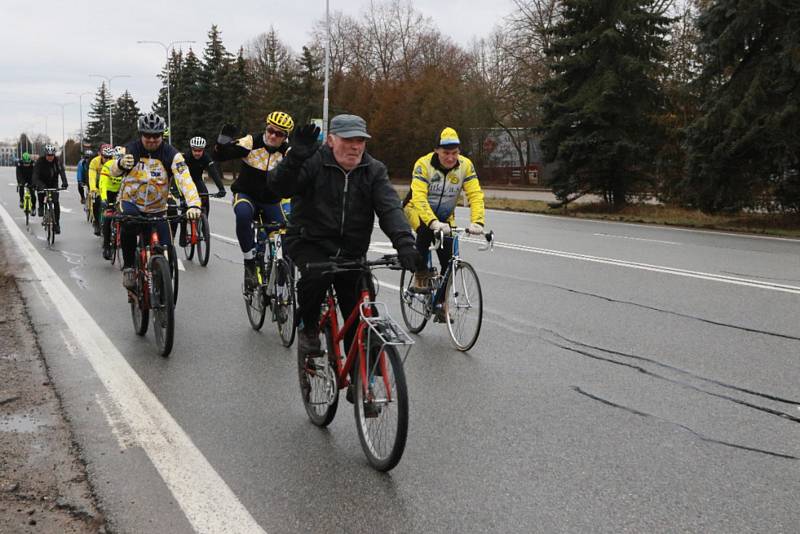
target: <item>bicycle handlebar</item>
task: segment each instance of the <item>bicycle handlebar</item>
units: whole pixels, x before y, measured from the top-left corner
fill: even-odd
[[[494,242],[494,234],[493,230],[488,231],[484,231],[479,234],[474,234],[469,232],[468,228],[462,227],[451,227],[450,235],[456,234],[477,235],[482,235],[486,241],[486,245],[477,247],[479,251],[485,251],[493,248]],[[435,248],[440,248],[443,246],[445,235],[443,231],[436,232],[434,240]]]
[[[120,214],[115,214],[109,218],[111,218],[123,222],[129,222],[148,223],[150,224],[163,221],[170,221],[183,219],[187,218],[184,214],[172,215],[161,214],[157,215],[142,215]]]
[[[306,264],[306,270],[323,271],[323,274],[359,270],[370,270],[374,267],[387,267],[394,270],[401,270],[402,268],[399,263],[397,254],[389,254],[375,260],[359,260],[338,258],[332,257],[330,262],[310,262]]]

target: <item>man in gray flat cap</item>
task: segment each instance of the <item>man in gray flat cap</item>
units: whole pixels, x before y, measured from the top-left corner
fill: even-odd
[[[381,228],[398,252],[399,260],[403,268],[413,271],[418,257],[412,232],[402,209],[400,199],[389,181],[386,166],[365,152],[368,135],[364,119],[355,115],[338,115],[332,118],[325,145],[318,146],[319,127],[308,125],[296,130],[291,139],[291,148],[284,159],[268,176],[269,187],[282,197],[292,197],[292,213],[284,241],[285,249],[302,273],[297,285],[301,322],[298,339],[298,352],[303,356],[321,351],[318,327],[321,306],[328,287],[334,284],[341,312],[346,319],[357,302],[359,272],[350,272],[333,275],[306,269],[308,263],[330,261],[331,257],[354,259],[364,258],[368,250],[376,213]],[[345,344],[348,348],[355,329],[351,329]]]

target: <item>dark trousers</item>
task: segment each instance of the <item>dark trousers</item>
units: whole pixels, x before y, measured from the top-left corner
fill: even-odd
[[[123,256],[124,268],[129,268],[133,267],[135,258],[137,235],[145,229],[149,229],[151,225],[127,222],[122,224],[120,229],[121,237],[121,245]],[[156,225],[160,244],[166,247],[171,244],[171,239],[170,228],[166,221],[159,221]],[[146,215],[136,205],[130,202],[122,202],[122,213],[128,215]]]
[[[104,207],[103,220],[102,227],[103,225],[103,246],[104,248],[110,245],[111,219],[105,216],[105,210],[109,210],[114,211],[114,205],[116,202],[117,197],[117,193],[108,191],[107,194],[107,201]]]
[[[301,276],[297,284],[299,313],[305,327],[318,324],[320,317],[320,308],[326,295],[327,289],[333,284],[337,297],[340,311],[345,321],[348,317],[358,301],[360,287],[359,283],[362,273],[356,271],[334,274],[323,274],[318,271],[309,271],[306,267],[307,263],[330,261],[330,255],[313,243],[301,243],[293,243],[289,255],[299,269]],[[345,337],[345,350],[349,350],[356,329],[352,327]]]
[[[59,225],[60,221],[60,210],[59,193],[55,191],[51,193],[51,197],[53,202],[54,210],[54,216],[55,224]],[[44,205],[45,193],[43,192],[37,192],[40,207],[43,209]]]
[[[85,191],[84,193],[85,182],[78,181],[78,190],[82,203],[85,202]]]
[[[427,260],[429,248],[435,236],[434,232],[426,224],[420,224],[416,231],[416,246],[421,258],[417,266],[418,270],[423,270],[427,269]],[[440,272],[444,271],[452,255],[453,245],[453,239],[450,237],[445,237],[442,247],[436,249],[440,264]]]

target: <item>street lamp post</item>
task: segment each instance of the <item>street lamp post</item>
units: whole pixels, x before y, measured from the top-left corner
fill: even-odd
[[[170,88],[171,84],[170,79],[170,50],[175,44],[184,43],[194,43],[197,41],[191,40],[179,40],[173,41],[168,44],[164,44],[163,42],[154,40],[138,40],[136,44],[158,44],[164,48],[167,64],[167,121],[170,143],[174,137],[174,132],[171,125],[171,101]]]
[[[111,91],[111,81],[118,78],[131,77],[130,75],[119,75],[108,77],[103,75],[95,74],[90,74],[89,77],[96,77],[104,79],[108,84],[109,100],[110,98],[109,109],[109,128],[110,144],[113,145],[113,122],[112,113],[113,103],[113,99]]]
[[[87,91],[82,93],[71,92],[67,92],[66,94],[80,97],[79,98],[79,107],[80,129],[80,151],[82,155],[84,144],[83,116],[82,109],[82,96],[87,95],[91,95],[92,93]]]
[[[70,105],[67,103],[55,103],[54,105],[60,106],[62,113],[62,141],[61,145],[62,157],[62,165],[66,168],[66,158],[65,135],[65,115],[64,110],[65,106]]]
[[[329,6],[329,0],[326,0],[326,20],[325,25],[326,29],[325,50],[325,67],[324,86],[323,109],[323,124],[322,126],[323,140],[327,138],[328,123],[329,103],[328,90],[329,86],[330,54],[330,29]]]

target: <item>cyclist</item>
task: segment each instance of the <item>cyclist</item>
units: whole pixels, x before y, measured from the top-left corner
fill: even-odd
[[[410,191],[404,201],[404,210],[411,226],[417,234],[416,245],[421,257],[415,273],[415,288],[420,289],[427,289],[431,274],[427,268],[426,262],[427,252],[435,234],[441,231],[447,237],[455,220],[455,208],[463,190],[466,194],[471,213],[471,222],[467,230],[474,234],[482,234],[484,223],[484,196],[472,160],[460,154],[460,142],[457,132],[448,126],[441,131],[437,147],[431,152],[418,159],[414,165]],[[437,249],[441,269],[444,270],[452,255],[452,239],[446,238],[441,248]],[[437,320],[442,321],[443,312],[437,313]]]
[[[88,177],[89,188],[91,193],[90,197],[96,199],[99,194],[99,182],[101,175],[103,165],[114,157],[114,151],[111,145],[106,143],[100,145],[99,154],[90,161]],[[100,201],[93,201],[91,207],[94,218],[94,234],[100,236]]]
[[[302,276],[297,284],[299,312],[302,321],[298,339],[298,354],[306,355],[320,351],[318,327],[320,309],[328,287],[334,284],[342,316],[348,317],[356,303],[360,272],[326,275],[306,268],[307,263],[328,261],[332,256],[353,259],[363,258],[368,250],[376,213],[381,227],[398,251],[401,266],[413,272],[418,256],[409,224],[403,214],[399,197],[389,181],[386,166],[366,153],[366,142],[369,137],[364,119],[354,115],[337,115],[332,119],[325,146],[318,147],[319,128],[313,125],[304,126],[292,137],[292,146],[284,160],[269,175],[269,186],[284,197],[292,197],[292,212],[284,242],[289,256],[299,268]],[[344,343],[349,347],[354,328]]]
[[[251,288],[257,284],[255,257],[255,244],[251,227],[252,222],[260,210],[266,222],[285,222],[280,205],[281,197],[272,192],[267,185],[267,173],[283,159],[288,147],[287,139],[294,126],[294,121],[289,114],[279,111],[274,111],[266,117],[266,128],[264,134],[251,134],[234,141],[231,136],[235,133],[235,127],[227,125],[223,128],[214,150],[214,160],[225,161],[241,157],[242,167],[238,177],[230,187],[234,194],[233,205],[236,218],[236,232],[244,260],[244,277],[246,287]]]
[[[56,147],[47,143],[44,150],[45,156],[37,159],[36,163],[33,170],[33,183],[36,188],[57,188],[59,175],[61,179],[61,186],[64,190],[68,187],[67,178],[64,168],[56,156]],[[60,209],[59,196],[58,192],[52,192],[52,199],[54,206],[54,233],[60,234]],[[40,218],[43,214],[45,193],[39,191],[38,196],[39,204],[38,211]]]
[[[85,204],[85,194],[84,189],[88,184],[88,177],[89,165],[93,157],[93,153],[91,149],[86,149],[77,165],[76,174],[76,179],[78,186],[78,190],[81,200],[81,204]]]
[[[203,137],[195,136],[189,142],[190,148],[183,156],[189,169],[192,178],[199,193],[209,193],[203,178],[203,173],[205,169],[214,182],[218,189],[218,191],[215,196],[222,199],[226,193],[219,167],[211,157],[205,153],[206,141]],[[210,209],[210,202],[207,197],[201,196],[202,208],[208,217]],[[180,246],[185,246],[186,229],[185,225],[181,225],[181,231],[179,241]]]
[[[186,214],[189,219],[197,219],[200,214],[200,199],[182,154],[164,140],[165,120],[160,116],[152,112],[140,116],[138,122],[139,139],[131,142],[125,148],[125,154],[114,160],[110,170],[111,176],[123,176],[118,196],[123,214],[134,215],[161,213],[166,211],[171,178],[176,181],[189,207]],[[136,281],[133,267],[134,263],[137,233],[141,230],[137,224],[126,223],[121,225],[121,244],[123,259],[123,285],[130,290],[135,289]],[[171,245],[171,237],[168,224],[159,221],[156,225],[160,243],[165,246]]]
[[[105,162],[101,170],[101,174],[99,183],[100,207],[103,242],[103,258],[107,260],[111,259],[110,237],[111,229],[111,220],[107,215],[106,210],[114,211],[120,185],[122,180],[121,176],[112,176],[111,172],[111,168],[114,163],[115,159],[112,158]],[[114,148],[115,158],[120,157],[125,154],[125,147],[118,146]]]
[[[35,215],[36,201],[36,197],[33,193],[32,188],[33,190],[32,184],[34,163],[32,160],[31,155],[27,152],[23,152],[21,159],[16,162],[16,176],[18,185],[20,204],[20,208],[24,210],[24,187],[27,187],[31,192],[31,216]]]

